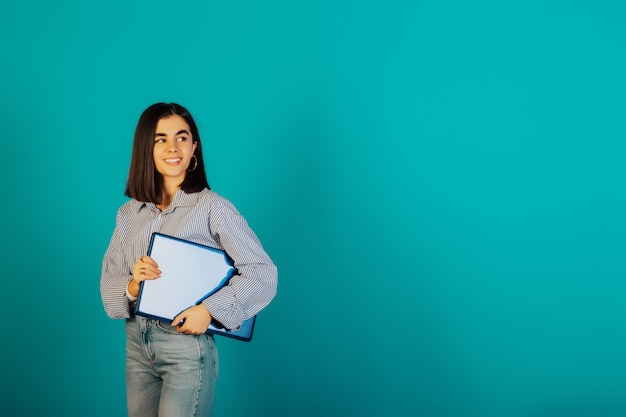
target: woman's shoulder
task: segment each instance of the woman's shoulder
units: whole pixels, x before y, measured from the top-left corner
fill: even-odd
[[[213,210],[220,210],[237,211],[233,203],[228,199],[222,195],[215,191],[210,189],[205,189],[199,193],[199,200],[204,204],[209,206]]]
[[[199,193],[199,199],[207,203],[212,204],[231,204],[230,201],[220,194],[213,190],[206,188]]]
[[[118,209],[118,216],[128,215],[133,213],[137,213],[138,211],[145,203],[141,202],[138,201],[134,199],[130,199],[121,205]]]
[[[126,233],[130,230],[130,226],[133,222],[134,216],[138,213],[140,209],[145,203],[143,203],[133,199],[132,199],[125,202],[118,208],[116,216],[116,229],[121,233]]]

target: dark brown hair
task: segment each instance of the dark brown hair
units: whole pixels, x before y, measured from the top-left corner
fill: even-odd
[[[193,142],[198,143],[194,153],[197,161],[196,168],[192,171],[188,171],[180,188],[187,193],[199,192],[206,188],[210,188],[206,176],[202,153],[202,149],[200,137],[196,124],[188,110],[176,103],[156,103],[147,108],[141,115],[136,128],[130,166],[125,195],[136,200],[161,204],[163,181],[161,175],[157,172],[153,157],[154,139],[158,122],[163,118],[175,115],[182,117],[189,126]]]

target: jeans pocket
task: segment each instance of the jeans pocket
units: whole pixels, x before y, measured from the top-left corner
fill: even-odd
[[[169,323],[161,321],[156,321],[156,323],[155,327],[161,331],[168,334],[175,335],[180,335],[185,336],[187,335],[178,332],[176,327],[174,326],[169,325]]]

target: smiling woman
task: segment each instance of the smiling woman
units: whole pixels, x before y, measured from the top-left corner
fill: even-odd
[[[136,128],[130,168],[125,194],[130,197],[165,207],[169,204],[167,200],[172,198],[172,192],[180,188],[186,192],[198,192],[206,188],[210,188],[206,177],[200,137],[195,121],[187,109],[177,104],[157,103],[146,109],[140,118]],[[175,178],[170,178],[171,171],[161,171],[165,166],[179,166],[178,174]],[[192,159],[195,161],[188,172],[186,170]],[[178,158],[182,158],[179,165],[173,160]],[[167,164],[165,159],[173,159]]]
[[[276,294],[277,269],[262,247],[260,242],[233,204],[210,189],[205,174],[200,137],[194,120],[186,109],[176,104],[157,103],[144,111],[137,125],[126,193],[132,199],[119,208],[114,233],[104,257],[100,285],[105,310],[112,319],[126,319],[126,386],[129,417],[162,416],[212,416],[218,367],[217,348],[213,336],[206,333],[209,325],[229,329],[236,329],[268,305]],[[146,280],[158,280],[161,276],[158,260],[146,255],[151,235],[157,232],[225,251],[237,270],[227,284],[197,305],[190,306],[175,317],[172,322],[137,316],[134,312],[141,283]]]

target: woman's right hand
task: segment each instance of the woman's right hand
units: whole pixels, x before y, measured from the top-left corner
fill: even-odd
[[[150,256],[143,256],[138,259],[133,268],[133,277],[128,285],[128,291],[131,296],[137,297],[139,293],[140,283],[146,280],[153,280],[158,278],[161,276],[161,272],[158,268],[158,264]]]

